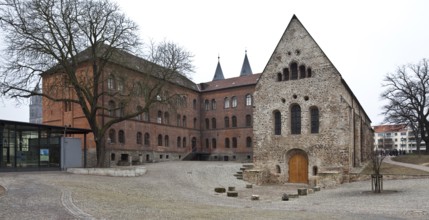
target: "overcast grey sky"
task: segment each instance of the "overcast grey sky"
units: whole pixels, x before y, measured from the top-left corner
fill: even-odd
[[[172,41],[187,49],[194,54],[195,72],[192,76],[192,80],[197,83],[211,81],[217,64],[218,54],[226,78],[239,76],[246,48],[253,73],[261,73],[281,37],[291,18],[295,14],[339,71],[356,96],[375,125],[382,123],[380,93],[384,90],[381,86],[383,78],[388,72],[393,72],[400,65],[417,62],[424,58],[429,58],[429,1],[419,0],[387,1],[317,1],[284,1],[223,0],[211,1],[187,0],[159,0],[155,1],[117,0],[123,11],[140,26],[140,37],[146,42],[150,39],[160,41],[164,39]],[[13,102],[0,103],[0,119],[28,121],[28,109],[25,105],[15,108]]]

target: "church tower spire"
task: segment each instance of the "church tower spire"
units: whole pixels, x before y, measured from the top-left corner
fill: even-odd
[[[253,74],[252,70],[251,69],[249,61],[247,55],[247,49],[245,52],[245,55],[242,67],[240,72],[240,76],[244,76]]]
[[[224,80],[225,79],[223,73],[220,63],[220,58],[218,55],[218,63],[216,69],[215,74],[212,81],[220,80]]]

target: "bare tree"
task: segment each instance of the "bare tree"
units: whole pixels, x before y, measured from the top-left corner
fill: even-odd
[[[180,80],[180,74],[185,74],[192,71],[191,54],[173,43],[165,42],[150,45],[144,60],[130,54],[140,48],[141,44],[137,35],[138,26],[119,11],[118,5],[105,0],[0,0],[0,26],[5,34],[7,60],[0,73],[0,87],[2,94],[8,97],[17,99],[40,95],[53,102],[61,102],[67,105],[76,104],[81,107],[82,112],[93,132],[97,155],[97,166],[103,166],[105,154],[105,133],[114,124],[137,116],[148,111],[154,104],[169,104],[178,94],[165,94],[166,88],[173,82]],[[110,79],[107,73],[111,71],[113,63],[130,67],[135,71],[142,73],[138,81],[131,79],[121,78],[118,83],[116,91],[106,90],[103,85],[108,84]],[[107,120],[98,116],[113,111],[121,113]],[[117,100],[121,104],[113,107],[105,105],[105,99]],[[33,90],[34,86],[42,81],[43,77],[43,93],[38,93]],[[138,96],[142,101],[137,103],[134,97]]]
[[[377,150],[372,150],[368,152],[368,157],[370,160],[371,166],[373,173],[372,175],[371,173],[371,181],[372,191],[375,193],[381,193],[383,189],[383,180],[381,172],[381,168],[384,158],[385,160],[386,155],[384,151],[379,149],[375,149]]]
[[[399,123],[406,124],[412,128],[416,138],[418,151],[420,148],[420,140],[424,140],[426,145],[426,153],[429,153],[429,137],[428,133],[429,129],[429,98],[429,64],[427,59],[424,59],[417,64],[410,64],[406,66],[398,67],[395,73],[391,73],[386,76],[384,80],[384,86],[386,89],[381,95],[382,98],[388,100],[387,104],[383,106],[383,112],[386,122],[398,124]]]

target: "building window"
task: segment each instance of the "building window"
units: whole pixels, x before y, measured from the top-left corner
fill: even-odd
[[[145,146],[149,146],[150,144],[150,137],[149,133],[145,133],[144,138],[144,144]]]
[[[181,137],[177,137],[177,143],[176,144],[179,149],[181,146]]]
[[[69,101],[64,101],[64,111],[67,112],[71,111],[72,109],[72,103]]]
[[[209,148],[209,139],[208,138],[205,140],[205,144],[206,148]]]
[[[162,122],[162,111],[158,111],[157,118],[157,123],[161,124]]]
[[[282,73],[278,72],[277,75],[277,80],[278,82],[282,81]]]
[[[108,104],[109,108],[109,116],[114,117],[115,115],[115,110],[116,106],[114,101],[111,100],[111,102],[110,100]]]
[[[170,123],[169,120],[169,114],[170,113],[166,112],[164,114],[164,124],[169,124]]]
[[[246,147],[251,148],[252,146],[252,138],[251,137],[247,137],[246,140]]]
[[[182,125],[183,127],[187,127],[187,117],[185,116],[183,116],[182,121]]]
[[[284,68],[283,71],[283,77],[284,79],[282,80],[287,81],[289,80],[289,74],[290,76],[289,71],[289,69],[288,68]]]
[[[230,106],[230,102],[228,97],[227,96],[224,100],[224,108],[229,108]]]
[[[193,121],[193,128],[196,129],[197,129],[197,118],[194,118]]]
[[[236,116],[232,116],[232,127],[237,127],[237,117]]]
[[[300,75],[300,79],[305,78],[306,78],[306,69],[304,65],[301,65],[299,68]]]
[[[180,126],[181,122],[181,116],[179,113],[177,116],[177,126],[181,127]]]
[[[311,119],[311,133],[319,133],[319,111],[317,107],[313,107],[310,109]]]
[[[238,138],[234,137],[232,139],[232,146],[233,148],[237,148],[237,139]]]
[[[227,115],[224,119],[225,128],[229,128],[230,124],[229,126],[229,118]]]
[[[252,104],[252,95],[251,94],[247,94],[245,97],[245,100],[246,106],[251,106]]]
[[[113,90],[115,87],[115,79],[113,75],[110,75],[107,81],[107,86],[109,90]]]
[[[169,147],[169,136],[167,135],[165,135],[164,140],[164,145],[165,147]]]
[[[310,77],[308,78],[312,77],[312,69],[311,68],[307,68],[307,77]]]
[[[225,138],[225,148],[230,148],[230,142],[229,138]]]
[[[186,137],[184,137],[182,141],[183,144],[182,145],[185,149],[187,145],[186,141]]]
[[[163,139],[161,134],[159,134],[158,137],[158,146],[162,146]]]
[[[138,114],[136,117],[137,120],[141,121],[143,118],[142,114]],[[137,106],[136,108],[137,112],[141,112],[142,111],[142,107],[141,106]]]
[[[143,120],[147,122],[149,121],[149,113],[147,110],[143,112]]]
[[[197,108],[197,100],[195,99],[193,99],[193,109],[196,110]]]
[[[235,108],[236,108],[238,103],[237,104],[238,100],[237,102],[237,97],[233,96],[232,99],[232,107]]]
[[[212,99],[211,102],[211,108],[212,110],[216,110],[216,103],[215,99]]]
[[[298,79],[298,67],[297,63],[293,62],[290,67],[291,67],[291,78],[289,79],[294,80]]]
[[[215,149],[216,147],[216,140],[214,137],[212,140],[212,148]]]
[[[299,105],[296,104],[291,107],[291,133],[294,134],[301,134],[301,109]]]
[[[212,118],[212,129],[216,129],[216,118]]]
[[[116,141],[116,133],[114,129],[110,129],[109,131],[109,135],[110,143],[115,143]]]
[[[282,128],[281,121],[281,114],[278,110],[274,111],[274,134],[277,135],[281,135],[281,126]]]
[[[123,117],[125,114],[125,104],[124,103],[120,103],[119,105],[118,112],[118,117]]]
[[[205,125],[207,131],[209,128],[209,120],[207,117],[205,120]]]
[[[246,119],[245,117],[246,123],[246,127],[251,127],[252,125],[252,119],[251,115],[246,115]]]
[[[118,84],[117,88],[118,92],[123,93],[124,91],[124,84],[125,84],[123,79],[119,79],[121,80],[118,80]]]
[[[121,144],[125,144],[125,135],[123,130],[119,130],[118,135],[118,142]]]
[[[206,99],[204,103],[205,103],[205,110],[208,111],[209,109],[209,100]]]
[[[137,132],[136,137],[136,143],[140,145],[141,143],[142,145],[142,133],[141,132]]]

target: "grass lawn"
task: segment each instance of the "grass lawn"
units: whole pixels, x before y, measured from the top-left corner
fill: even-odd
[[[424,176],[428,176],[429,174],[429,173],[421,170],[418,170],[401,166],[391,164],[383,162],[381,168],[381,174],[384,175],[405,175],[420,176],[420,175]],[[365,168],[360,174],[364,174],[369,175],[374,173],[372,170],[371,164],[368,164]]]
[[[428,166],[429,164],[429,155],[424,155],[412,154],[408,154],[410,155],[405,155],[399,156],[392,158],[392,160],[399,162],[415,164],[421,165],[425,165]]]

